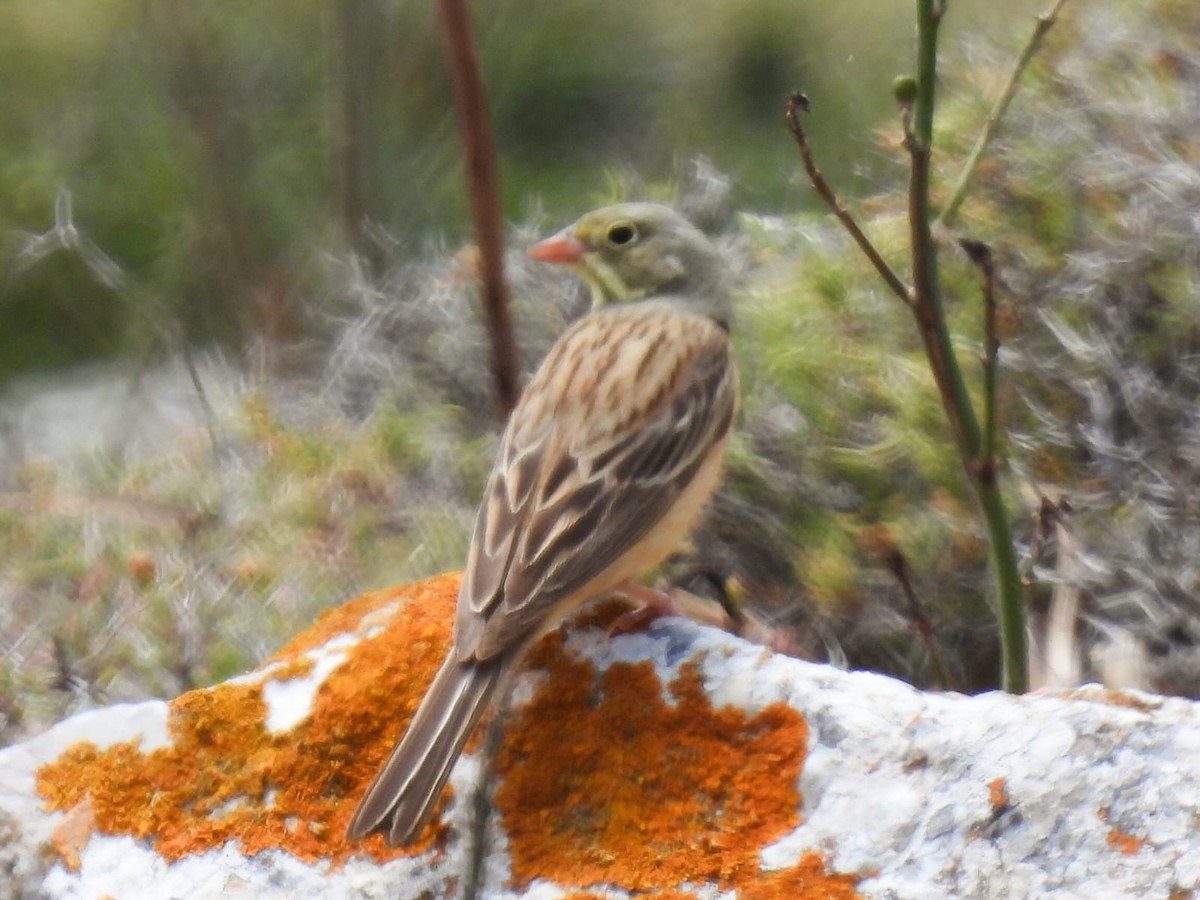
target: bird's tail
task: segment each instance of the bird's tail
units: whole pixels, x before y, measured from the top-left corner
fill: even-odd
[[[348,839],[353,841],[376,831],[385,831],[390,845],[398,846],[411,842],[427,823],[453,766],[487,706],[502,671],[502,660],[498,658],[481,663],[461,663],[451,651],[426,693],[407,730],[361,801],[348,827]]]

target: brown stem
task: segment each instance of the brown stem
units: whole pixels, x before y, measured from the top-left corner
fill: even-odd
[[[908,305],[912,306],[912,291],[895,273],[883,258],[833,191],[816,165],[799,121],[798,113],[808,111],[810,102],[804,94],[797,92],[790,97],[786,109],[786,116],[789,127],[799,149],[806,172],[814,189],[843,225],[893,292]]]
[[[372,214],[369,199],[377,194],[374,188],[370,163],[377,143],[376,116],[372,115],[373,100],[371,88],[379,76],[373,69],[382,40],[387,40],[376,25],[380,10],[376,8],[377,0],[337,0],[329,6],[329,31],[331,39],[330,67],[331,151],[334,217],[348,246],[363,257],[377,275],[381,270],[383,261],[378,243],[369,239],[366,225]]]
[[[970,259],[980,271],[983,279],[982,287],[984,307],[985,352],[983,362],[983,391],[984,415],[982,443],[978,464],[986,470],[980,473],[980,478],[994,479],[997,429],[996,412],[997,361],[999,346],[996,323],[997,309],[995,294],[995,270],[990,246],[980,241],[962,238],[959,243]]]
[[[505,419],[515,405],[519,392],[519,369],[508,290],[503,271],[503,223],[495,152],[485,88],[464,0],[441,0],[439,7],[442,30],[451,69],[455,100],[466,163],[469,195],[475,238],[479,251],[481,288],[493,358],[493,375],[499,416]]]
[[[947,418],[965,466],[970,470],[977,464],[981,437],[953,351],[942,307],[937,271],[936,249],[929,224],[930,147],[927,136],[910,130],[907,116],[904,144],[910,155],[909,220],[913,267],[913,292],[911,305]]]
[[[908,617],[924,646],[926,654],[934,673],[935,688],[954,689],[949,673],[937,645],[932,622],[927,615],[911,581],[905,557],[897,547],[886,555],[886,564],[896,579],[905,597],[908,607]]]
[[[493,811],[491,790],[495,780],[497,758],[503,745],[505,730],[513,703],[511,678],[507,684],[502,685],[502,692],[495,709],[486,725],[480,755],[479,774],[473,786],[472,806],[469,827],[468,859],[465,871],[462,897],[466,900],[479,900],[485,864],[488,858],[487,823]]]
[[[1056,501],[1042,495],[1037,514],[1034,541],[1031,550],[1032,563],[1040,560],[1050,543],[1056,549],[1055,576],[1049,608],[1044,616],[1040,616],[1031,632],[1030,675],[1030,689],[1073,687],[1079,683],[1082,673],[1082,661],[1077,631],[1083,602],[1083,594],[1080,584],[1083,579],[1082,548],[1070,525],[1071,508],[1068,499],[1060,496]]]

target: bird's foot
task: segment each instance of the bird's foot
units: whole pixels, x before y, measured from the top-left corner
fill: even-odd
[[[711,625],[729,630],[733,624],[727,614],[717,605],[684,591],[679,591],[671,594],[651,588],[631,580],[627,580],[616,587],[613,591],[637,603],[637,607],[619,616],[609,625],[608,632],[610,636],[641,630],[645,625],[661,616],[682,616],[698,623]]]
[[[727,607],[678,588],[669,594],[630,580],[615,587],[614,592],[636,603],[636,607],[620,615],[610,623],[607,630],[610,637],[639,631],[660,616],[680,616],[701,624],[716,627],[768,648],[775,652],[791,655],[800,655],[795,635],[766,621],[753,612],[742,610],[733,616]]]
[[[608,627],[609,637],[642,630],[648,623],[661,616],[679,614],[676,603],[671,596],[663,592],[650,588],[631,580],[627,580],[616,587],[614,592],[634,602],[638,605],[614,619]]]

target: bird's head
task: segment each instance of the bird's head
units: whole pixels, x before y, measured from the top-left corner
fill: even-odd
[[[706,314],[727,325],[729,317],[729,294],[725,271],[718,252],[705,235],[672,208],[658,204],[637,202],[607,206],[586,214],[574,224],[530,248],[530,257],[541,261],[569,265],[577,271],[591,288],[594,306],[645,299],[664,298],[686,302],[699,313]]]

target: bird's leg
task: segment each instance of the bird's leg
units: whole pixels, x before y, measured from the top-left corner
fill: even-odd
[[[701,624],[717,627],[780,653],[798,655],[799,650],[793,633],[770,624],[754,613],[744,610],[735,618],[726,606],[697,596],[685,590],[678,590],[671,594],[648,587],[632,580],[627,580],[614,588],[613,593],[620,594],[640,605],[619,616],[608,626],[609,637],[636,631],[660,616],[680,616]]]
[[[674,595],[648,587],[630,578],[615,587],[613,592],[622,595],[640,605],[618,617],[610,625],[608,630],[609,636],[635,631],[660,616],[682,616],[698,623],[711,625],[729,630],[732,624],[728,616],[720,606],[685,592]]]

